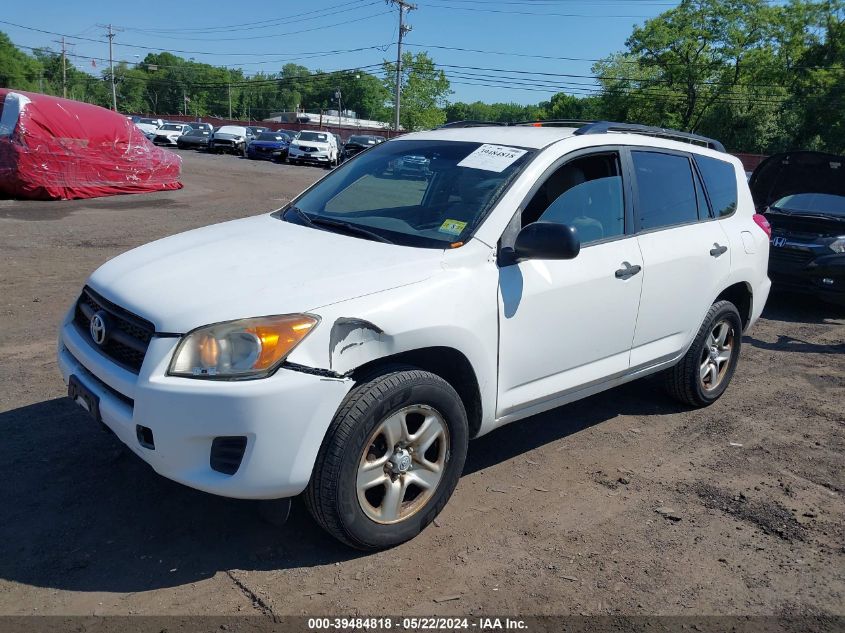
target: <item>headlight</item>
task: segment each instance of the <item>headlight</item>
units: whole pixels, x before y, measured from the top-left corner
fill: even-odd
[[[839,236],[832,242],[828,245],[830,249],[836,253],[845,253],[845,236]]]
[[[168,375],[197,378],[240,379],[265,377],[273,372],[318,323],[318,318],[309,315],[293,314],[236,320],[202,327],[187,334],[176,349],[168,371]]]

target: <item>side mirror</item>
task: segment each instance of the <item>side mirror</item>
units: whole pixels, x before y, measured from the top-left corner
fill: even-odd
[[[550,260],[566,260],[575,258],[580,253],[580,241],[575,227],[557,223],[547,222],[535,222],[523,228],[516,237],[513,249],[513,258],[516,262],[529,259]]]

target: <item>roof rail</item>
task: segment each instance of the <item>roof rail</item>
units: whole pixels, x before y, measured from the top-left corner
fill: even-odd
[[[552,119],[548,120],[531,120],[512,123],[511,125],[518,126],[545,127],[575,127],[580,128],[595,123],[595,121],[591,120],[567,119]]]
[[[440,126],[436,129],[457,128],[483,127],[490,126],[504,126],[508,125],[507,123],[497,122],[492,122],[472,120],[464,120],[460,121],[456,121],[447,123]]]
[[[580,127],[574,134],[578,135],[601,134],[612,132],[627,132],[691,143],[696,143],[711,149],[722,152],[726,151],[722,143],[714,139],[699,135],[675,130],[638,124],[598,121]]]

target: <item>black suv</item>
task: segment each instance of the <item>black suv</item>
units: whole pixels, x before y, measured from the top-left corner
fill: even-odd
[[[808,151],[798,151],[773,155],[760,164],[751,176],[749,183],[756,207],[764,213],[772,227],[769,269],[769,276],[776,287],[812,294],[828,301],[845,305],[845,156]]]

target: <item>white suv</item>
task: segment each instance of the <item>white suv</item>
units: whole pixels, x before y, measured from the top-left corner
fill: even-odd
[[[298,133],[290,145],[288,151],[288,161],[292,164],[300,164],[304,163],[315,164],[321,164],[328,167],[338,165],[339,150],[336,138],[332,133],[312,131],[305,130]]]
[[[303,493],[315,520],[340,540],[362,549],[386,548],[416,536],[445,506],[461,475],[469,440],[503,425],[660,371],[672,395],[691,406],[708,406],[725,391],[737,366],[742,334],[759,317],[769,292],[767,223],[755,212],[741,164],[714,141],[653,128],[596,123],[580,127],[468,127],[409,134],[351,158],[278,212],[197,229],[143,246],[109,261],[93,273],[62,324],[58,360],[70,394],[160,474],[200,490],[235,498],[284,499]],[[394,166],[408,157],[425,160],[425,170],[395,171]]]

